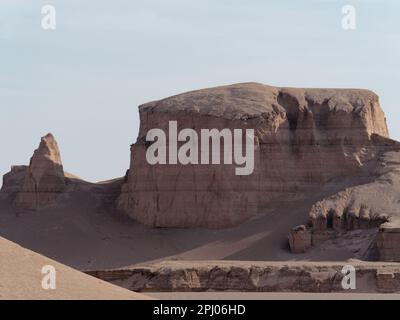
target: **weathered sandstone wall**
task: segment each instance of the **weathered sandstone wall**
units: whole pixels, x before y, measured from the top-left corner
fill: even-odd
[[[260,208],[276,197],[293,193],[322,184],[330,179],[355,173],[369,160],[375,156],[374,145],[371,136],[375,134],[384,137],[389,136],[384,115],[380,107],[377,95],[368,90],[312,89],[278,88],[254,83],[248,83],[191,92],[140,106],[140,130],[137,142],[132,146],[131,166],[118,203],[119,208],[133,218],[147,225],[155,227],[199,227],[222,228],[236,225],[257,214]],[[200,129],[254,129],[256,138],[255,169],[251,176],[235,176],[235,165],[149,165],[146,160],[146,134],[150,129],[159,128],[168,133],[168,121],[178,121],[178,130],[190,128],[200,133]]]

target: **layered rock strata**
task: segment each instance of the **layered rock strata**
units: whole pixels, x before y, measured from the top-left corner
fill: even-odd
[[[137,292],[193,292],[216,291],[251,292],[343,292],[342,280],[346,272],[343,273],[343,268],[347,265],[351,265],[355,268],[356,276],[356,290],[350,290],[350,294],[356,292],[380,292],[384,293],[393,292],[400,292],[400,264],[364,263],[353,261],[342,263],[325,262],[321,263],[315,262],[311,263],[303,262],[255,262],[223,261],[212,262],[208,261],[169,261],[159,263],[116,270],[91,271],[87,273],[98,278]]]
[[[118,203],[119,208],[133,218],[151,227],[196,227],[223,228],[238,225],[256,214],[273,199],[318,186],[336,177],[351,175],[359,171],[365,163],[376,156],[374,136],[386,138],[388,134],[385,118],[377,95],[367,90],[333,89],[310,89],[278,88],[255,83],[246,83],[191,92],[140,106],[140,130],[138,139],[131,149],[131,166]],[[145,136],[153,128],[161,129],[168,134],[169,121],[177,121],[178,130],[189,128],[195,130],[199,136],[202,129],[255,129],[255,139],[254,172],[248,176],[235,176],[235,165],[150,165],[146,159],[146,151],[149,146]]]

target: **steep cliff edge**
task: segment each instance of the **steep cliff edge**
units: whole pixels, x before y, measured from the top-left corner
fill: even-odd
[[[367,90],[343,89],[312,89],[278,88],[255,83],[245,83],[190,92],[140,106],[140,130],[138,139],[131,149],[131,165],[117,206],[133,218],[147,225],[155,227],[197,227],[220,228],[235,226],[255,215],[272,200],[282,196],[287,196],[316,187],[334,178],[355,174],[369,161],[377,156],[376,145],[371,136],[389,137],[384,115],[377,95]],[[150,165],[146,159],[147,142],[145,137],[150,129],[157,128],[167,133],[168,142],[169,121],[176,121],[178,130],[189,128],[195,130],[200,137],[201,129],[254,129],[255,137],[254,172],[247,176],[235,176],[235,165],[200,165],[162,164]]]

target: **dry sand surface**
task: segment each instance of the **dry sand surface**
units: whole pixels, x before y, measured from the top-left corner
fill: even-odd
[[[333,182],[321,189],[310,192],[306,198],[300,194],[295,197],[281,199],[260,212],[259,216],[237,227],[223,230],[191,229],[157,229],[146,227],[118,213],[100,208],[95,198],[88,192],[81,191],[67,195],[61,205],[36,212],[27,212],[18,214],[6,203],[0,201],[0,236],[1,236],[71,267],[82,270],[93,270],[122,267],[134,264],[162,260],[229,260],[260,261],[288,261],[292,260],[327,261],[331,260],[342,261],[352,258],[359,258],[356,253],[359,249],[353,239],[344,239],[345,243],[313,249],[304,254],[293,255],[289,252],[287,237],[289,231],[293,226],[304,223],[308,220],[308,213],[313,203],[357,181],[361,181],[363,177]]]
[[[138,294],[110,284],[84,274],[31,251],[23,248],[7,240],[0,238],[0,299],[37,300],[47,299],[74,300],[101,300],[105,299],[109,300],[116,299],[120,300],[149,299],[143,295]],[[56,268],[56,290],[44,290],[42,287],[42,266],[50,265]]]

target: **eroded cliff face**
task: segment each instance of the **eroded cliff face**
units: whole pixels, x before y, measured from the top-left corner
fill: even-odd
[[[278,197],[293,194],[322,184],[334,178],[355,174],[368,161],[376,157],[376,146],[371,136],[388,137],[386,122],[376,94],[366,90],[334,89],[311,89],[277,88],[255,83],[246,83],[191,92],[140,106],[141,125],[138,140],[132,147],[131,165],[117,206],[134,219],[153,227],[197,227],[222,228],[234,226],[255,215],[272,200]],[[153,128],[163,129],[168,135],[169,121],[177,121],[179,131],[190,127],[200,134],[200,129],[255,129],[255,151],[254,172],[248,176],[235,176],[236,165],[150,165],[146,159],[146,133]]]

